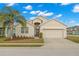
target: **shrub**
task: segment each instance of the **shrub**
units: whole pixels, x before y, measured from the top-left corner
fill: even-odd
[[[40,32],[39,34],[39,38],[43,38],[43,33]]]

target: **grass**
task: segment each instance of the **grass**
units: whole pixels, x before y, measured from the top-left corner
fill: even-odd
[[[73,35],[69,35],[67,38],[67,39],[77,43],[79,43],[79,36]]]
[[[1,43],[0,47],[39,47],[44,45],[43,42],[44,44],[44,39],[26,39],[14,40],[6,40],[6,38],[4,37],[0,37],[0,45]],[[23,43],[30,43],[30,45],[26,44],[27,45],[20,45]],[[19,45],[15,43],[21,43]],[[9,44],[8,46],[8,43],[11,43],[11,45]],[[5,45],[5,43],[6,43],[6,44]],[[38,43],[39,43],[39,44],[38,45]]]
[[[44,43],[44,39],[40,38],[42,39],[26,39],[14,40],[6,40],[6,38],[2,37],[4,38],[0,38],[0,43]]]

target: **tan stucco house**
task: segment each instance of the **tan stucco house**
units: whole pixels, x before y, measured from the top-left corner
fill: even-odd
[[[66,30],[67,26],[62,23],[58,21],[53,19],[49,20],[41,16],[37,17],[33,20],[32,20],[25,22],[27,23],[27,27],[22,27],[21,24],[18,23],[15,28],[15,31],[14,32],[16,36],[21,36],[26,37],[24,36],[33,37],[39,37],[39,35],[40,31],[43,35],[43,38],[66,38],[67,34]]]

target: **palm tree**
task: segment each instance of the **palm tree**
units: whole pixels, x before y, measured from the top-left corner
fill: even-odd
[[[1,18],[4,24],[3,25],[4,28],[6,25],[6,23],[9,24],[9,28],[10,28],[10,37],[11,39],[13,38],[13,28],[14,28],[14,24],[15,22],[18,22],[22,24],[22,26],[26,26],[26,21],[25,21],[25,18],[22,15],[20,15],[20,13],[17,10],[12,9],[11,7],[6,7],[4,8],[1,11],[2,12],[2,15]],[[8,22],[8,23],[7,22]]]

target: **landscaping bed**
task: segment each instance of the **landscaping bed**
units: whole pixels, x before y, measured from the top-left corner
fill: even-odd
[[[66,37],[68,38],[67,39],[77,43],[79,43],[79,36],[77,35],[70,35]]]
[[[13,40],[3,41],[3,43],[44,43],[43,39],[22,39],[18,40]]]
[[[6,39],[5,37],[1,37],[0,39],[0,43],[44,43],[44,39],[41,38],[37,39],[31,38],[27,39],[29,38],[23,39]]]
[[[0,47],[37,47],[45,45],[44,44],[44,39],[40,38],[41,39],[33,39],[35,38],[27,39],[15,39],[17,40],[14,39],[10,40],[12,39],[6,40],[6,38],[5,37],[1,37],[0,40]]]

